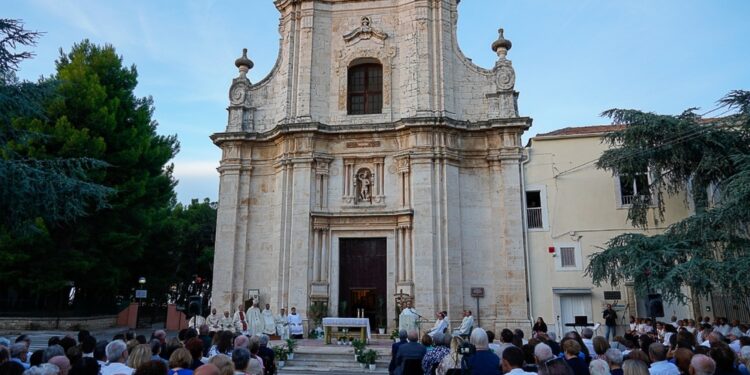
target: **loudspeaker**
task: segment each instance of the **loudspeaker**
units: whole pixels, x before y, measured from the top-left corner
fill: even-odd
[[[664,311],[661,294],[648,294],[647,306],[649,317],[664,317]]]
[[[189,297],[188,306],[188,312],[190,316],[203,315],[203,309],[202,296],[196,295],[195,296],[191,296]]]

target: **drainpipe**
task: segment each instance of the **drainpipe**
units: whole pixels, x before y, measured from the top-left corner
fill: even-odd
[[[529,316],[529,321],[534,322],[534,316],[532,311],[531,294],[530,266],[528,236],[528,222],[526,205],[525,186],[525,175],[524,171],[526,165],[530,160],[527,149],[522,149],[522,159],[520,171],[521,192],[522,210],[523,242],[525,263],[526,265],[525,269],[527,300],[527,309]]]

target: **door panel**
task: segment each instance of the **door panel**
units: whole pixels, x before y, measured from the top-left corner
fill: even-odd
[[[363,308],[366,317],[370,319],[371,328],[377,328],[378,322],[376,318],[379,313],[385,316],[386,294],[386,238],[341,238],[339,243],[340,277],[339,305],[343,306],[345,302],[346,307],[343,311],[346,317],[355,317],[358,308]]]

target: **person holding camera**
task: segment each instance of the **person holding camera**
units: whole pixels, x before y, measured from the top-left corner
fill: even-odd
[[[470,338],[470,342],[475,349],[474,354],[463,352],[464,359],[462,362],[462,372],[467,374],[478,375],[502,375],[501,371],[500,358],[495,354],[489,350],[488,342],[488,338],[485,330],[481,328],[475,328],[472,332]]]

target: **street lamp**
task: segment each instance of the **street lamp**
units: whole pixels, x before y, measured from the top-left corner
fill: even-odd
[[[142,276],[138,279],[138,283],[139,283],[142,288],[143,286],[146,282],[146,278]]]

